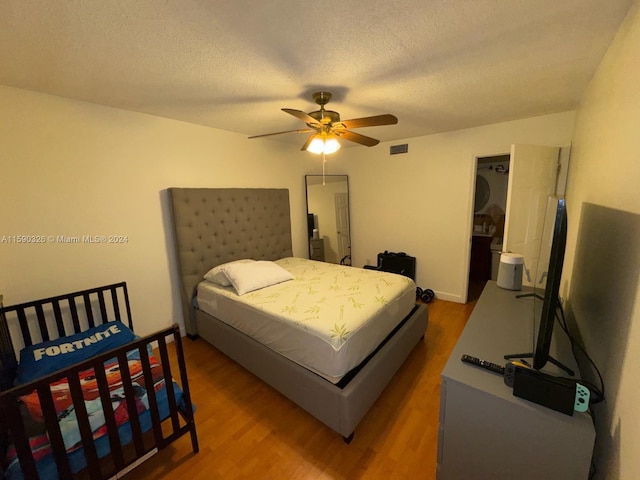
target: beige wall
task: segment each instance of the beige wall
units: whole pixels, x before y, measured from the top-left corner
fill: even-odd
[[[588,351],[600,368],[606,384],[607,403],[595,406],[598,439],[595,457],[600,479],[624,479],[640,478],[640,425],[638,413],[640,358],[640,63],[640,2],[636,1],[603,60],[578,110],[568,182],[567,205],[569,217],[569,235],[562,289],[568,314],[578,325]]]
[[[389,143],[373,148],[342,149],[331,164],[335,167],[332,173],[349,173],[351,211],[352,249],[353,265],[376,264],[376,254],[385,250],[405,252],[417,258],[416,282],[420,287],[433,289],[439,298],[460,302],[465,300],[472,223],[475,177],[475,157],[509,153],[512,143],[559,146],[570,145],[574,124],[574,112],[567,112],[394,142],[392,144],[409,143],[409,154],[389,156]]]
[[[293,214],[294,254],[305,257],[307,253],[303,171],[306,162],[291,162],[300,148],[273,142],[249,141],[243,136],[189,124],[0,86],[0,239],[16,235],[71,236],[120,235],[128,237],[125,244],[68,244],[48,240],[43,244],[0,243],[0,290],[7,305],[124,280],[128,282],[137,334],[146,334],[181,320],[177,290],[171,290],[175,279],[169,249],[171,242],[167,226],[167,206],[162,191],[171,186],[289,187]]]
[[[321,158],[299,151],[299,146],[266,140],[248,140],[241,135],[179,122],[0,86],[0,143],[2,147],[2,169],[0,195],[0,237],[16,235],[74,236],[91,235],[125,235],[128,243],[107,245],[47,243],[43,245],[0,244],[0,290],[9,304],[122,280],[130,285],[133,311],[139,333],[147,333],[181,319],[175,285],[166,203],[162,193],[168,186],[254,186],[290,188],[294,254],[307,257],[304,174],[322,174]],[[509,152],[510,143],[568,145],[573,127],[574,113],[564,113],[408,140],[410,154],[389,157],[387,143],[374,148],[345,148],[327,160],[326,174],[349,174],[352,241],[355,266],[375,263],[377,253],[386,250],[405,251],[417,257],[417,284],[434,290],[442,298],[461,302],[465,294],[472,212],[475,156]]]

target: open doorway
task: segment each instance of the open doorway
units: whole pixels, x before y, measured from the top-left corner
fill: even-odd
[[[510,162],[510,154],[477,157],[474,208],[472,223],[472,231],[469,276],[467,301],[472,301],[477,299],[488,280],[497,278],[497,273],[504,232]]]

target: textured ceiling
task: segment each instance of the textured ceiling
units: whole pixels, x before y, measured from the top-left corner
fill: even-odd
[[[310,96],[314,91],[327,90],[335,94],[328,108],[338,111],[346,119],[392,112],[400,119],[397,125],[361,129],[357,132],[388,141],[575,109],[633,0],[386,0],[352,1],[250,0],[216,1],[194,0],[1,0],[0,5],[0,84],[136,111],[250,135],[301,128],[303,123],[279,110],[284,107],[308,111],[317,109]],[[268,139],[303,143],[305,137],[294,133]]]

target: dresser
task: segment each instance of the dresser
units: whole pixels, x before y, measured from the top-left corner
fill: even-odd
[[[325,261],[324,244],[324,239],[321,238],[317,239],[311,238],[313,239],[309,239],[309,259],[314,260],[321,261]]]
[[[470,271],[469,278],[472,280],[488,280],[491,276],[491,249],[490,247],[492,239],[491,235],[474,234],[472,237],[470,261]]]
[[[575,412],[572,417],[514,396],[511,388],[505,385],[502,376],[462,362],[461,355],[466,354],[500,365],[505,365],[504,354],[532,351],[534,324],[533,298],[515,298],[523,292],[502,289],[493,281],[488,281],[455,347],[442,372],[437,463],[437,480],[510,480],[514,479],[523,480],[587,480],[595,439],[595,430],[591,417],[586,413]],[[578,372],[566,334],[556,325],[552,341],[551,356]],[[564,373],[549,363],[543,371],[556,375]]]

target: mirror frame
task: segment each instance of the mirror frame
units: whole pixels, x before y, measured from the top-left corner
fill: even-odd
[[[321,250],[322,252],[322,261],[326,261],[337,264],[351,265],[351,241],[350,212],[350,196],[348,175],[344,174],[333,174],[331,175],[305,175],[305,194],[307,218],[308,240],[309,258],[318,260],[318,258],[314,258],[313,238],[310,232],[312,227],[309,223],[308,216],[311,214],[317,215],[317,212],[310,212],[309,186],[333,183],[338,179],[342,180],[346,183],[347,203],[347,221],[349,233],[348,246],[347,248],[348,252],[340,258],[338,250],[338,239],[337,234],[329,235],[321,235],[320,238],[325,240],[322,244]],[[317,216],[314,216],[314,222],[313,226],[319,226],[317,220]],[[334,254],[329,256],[329,261],[327,259],[327,253]]]

